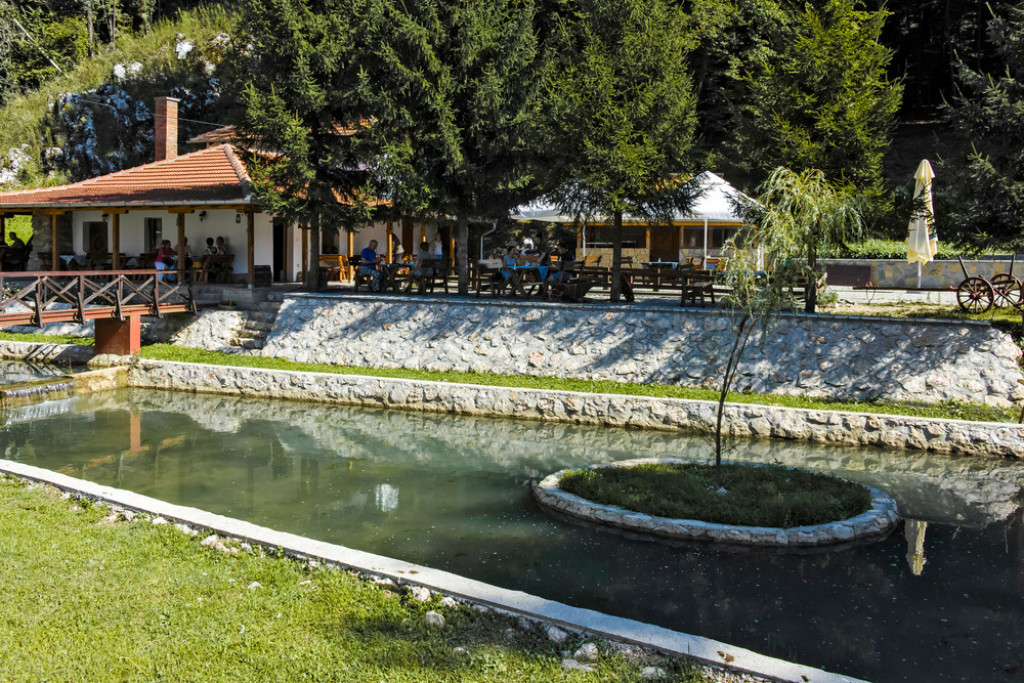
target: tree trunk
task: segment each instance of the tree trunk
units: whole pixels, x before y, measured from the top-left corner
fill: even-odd
[[[817,291],[817,270],[816,247],[813,242],[809,247],[807,260],[808,270],[806,289],[805,313],[815,313],[816,309]]]
[[[720,470],[722,459],[723,446],[722,433],[722,426],[724,414],[724,406],[740,361],[744,353],[754,322],[749,315],[743,315],[734,331],[736,335],[731,349],[723,375],[717,407],[715,437],[715,451],[716,469]]]
[[[309,243],[308,264],[305,285],[305,287],[311,291],[316,291],[319,287],[320,267],[319,269],[321,233],[320,220],[320,215],[316,214],[310,224],[309,235]]]
[[[613,218],[613,251],[610,290],[610,302],[616,302],[620,301],[621,287],[622,236],[622,210],[615,210]]]
[[[468,218],[463,215],[459,215],[456,221],[456,239],[457,261],[458,283],[458,291],[460,295],[468,295],[469,291],[468,235]]]

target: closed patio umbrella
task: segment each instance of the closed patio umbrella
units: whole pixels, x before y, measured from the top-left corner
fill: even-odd
[[[914,193],[915,211],[909,223],[908,236],[908,263],[918,263],[918,278],[917,287],[921,287],[922,264],[933,261],[937,251],[937,233],[934,226],[934,216],[932,196],[932,180],[935,176],[930,163],[926,159],[921,161],[915,173],[916,184]]]

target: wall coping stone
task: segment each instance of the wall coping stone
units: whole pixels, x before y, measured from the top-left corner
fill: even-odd
[[[602,525],[616,527],[662,539],[708,541],[739,545],[790,547],[805,547],[836,544],[887,535],[900,519],[895,500],[883,491],[870,487],[871,507],[864,512],[848,519],[827,523],[786,528],[721,524],[689,519],[668,518],[642,513],[613,505],[597,503],[562,489],[559,484],[564,475],[582,469],[598,469],[610,467],[631,467],[644,464],[693,464],[682,459],[670,458],[645,458],[564,469],[548,476],[533,487],[534,496],[540,505],[560,513]]]
[[[249,368],[152,360],[135,358],[129,376],[129,386],[294,399],[366,406],[636,428],[714,433],[716,401],[710,401],[454,383],[425,380]],[[727,432],[734,435],[977,455],[1024,458],[1024,425],[922,417],[727,403],[724,419]],[[750,429],[750,424],[762,418],[770,421],[767,429]]]
[[[320,293],[295,292],[283,294],[283,298],[331,301],[342,299],[356,299],[375,303],[386,302],[443,304],[463,306],[477,306],[524,309],[561,310],[645,313],[665,313],[694,315],[706,317],[725,317],[728,313],[718,308],[704,308],[671,306],[655,303],[614,304],[609,302],[595,302],[579,303],[532,300],[498,299],[491,297],[459,296],[404,295],[394,294],[383,300],[379,294],[361,293]],[[796,321],[858,322],[867,321],[909,326],[925,324],[949,327],[993,327],[989,321],[936,318],[904,318],[843,314],[795,312],[779,314],[782,319]]]

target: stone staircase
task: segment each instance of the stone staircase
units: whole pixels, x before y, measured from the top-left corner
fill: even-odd
[[[235,337],[230,340],[232,352],[240,354],[248,354],[263,348],[271,331],[284,298],[282,294],[270,292],[260,301],[247,307],[244,324]]]

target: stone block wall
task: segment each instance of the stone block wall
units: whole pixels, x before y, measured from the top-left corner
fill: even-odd
[[[719,312],[691,309],[634,307],[590,304],[577,306],[473,300],[457,301],[391,297],[381,300],[366,296],[327,297],[312,295],[287,296],[261,354],[298,361],[353,366],[485,372],[716,387],[732,338],[728,318]],[[938,402],[949,399],[1004,406],[1024,397],[1018,360],[1021,353],[1009,336],[984,323],[804,315],[784,317],[762,345],[758,332],[753,335],[736,380],[736,390],[764,393],[798,394],[847,400],[880,398],[905,401]]]
[[[917,289],[918,285],[916,264],[911,264],[904,260],[858,259],[827,259],[822,262],[827,265],[847,265],[862,266],[867,265],[871,267],[871,283],[876,287]],[[921,289],[955,289],[964,279],[963,270],[957,260],[932,261],[922,265]],[[990,280],[997,274],[1010,272],[1011,260],[964,260],[964,265],[970,277],[978,276]],[[1024,258],[1014,265],[1014,273],[1019,278],[1024,278]]]

